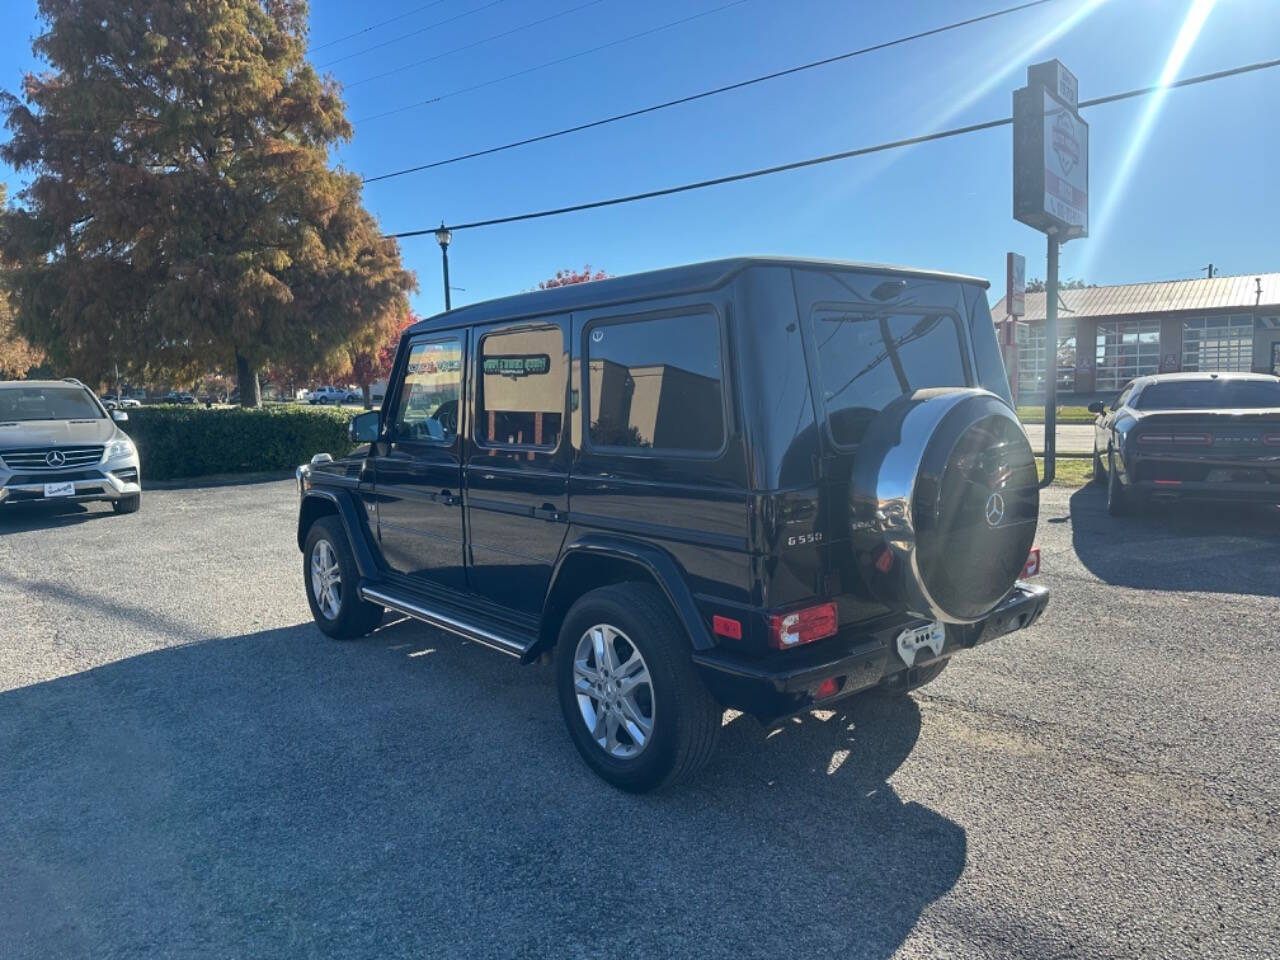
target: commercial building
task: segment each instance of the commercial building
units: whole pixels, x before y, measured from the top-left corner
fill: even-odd
[[[1114,395],[1132,378],[1162,372],[1189,371],[1247,371],[1280,373],[1280,272],[1060,290],[1056,355],[1057,390],[1060,401],[1075,402]],[[1017,326],[1016,392],[1020,403],[1043,402],[1047,361],[1044,329],[1046,294],[1026,293],[1025,317]],[[991,310],[997,324],[1007,318],[1003,298]]]

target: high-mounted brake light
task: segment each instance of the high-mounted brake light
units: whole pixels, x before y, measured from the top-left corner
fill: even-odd
[[[1030,551],[1019,578],[1024,579],[1037,575],[1040,571],[1041,567],[1041,552],[1039,546],[1033,546]]]
[[[838,626],[836,604],[830,602],[787,613],[771,615],[769,619],[769,643],[777,649],[787,649],[811,643],[836,634]]]

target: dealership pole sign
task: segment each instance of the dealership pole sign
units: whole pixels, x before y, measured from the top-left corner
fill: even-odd
[[[1063,242],[1088,236],[1089,211],[1088,126],[1078,115],[1078,84],[1076,78],[1057,59],[1028,67],[1028,85],[1014,92],[1014,218]]]
[[[1025,315],[1026,260],[1024,256],[1008,251],[1006,258],[1006,312],[1008,316],[1017,318]]]

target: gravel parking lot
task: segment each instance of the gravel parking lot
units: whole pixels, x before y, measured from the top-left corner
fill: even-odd
[[[1043,498],[1041,542],[1053,603],[1039,626],[956,660],[939,681],[909,699],[866,698],[768,731],[743,717],[729,721],[713,765],[690,787],[641,798],[610,791],[584,768],[562,730],[549,669],[529,668],[413,622],[390,622],[365,642],[330,642],[311,626],[301,583],[292,482],[147,493],[140,514],[117,518],[104,506],[3,510],[0,531],[0,953],[8,958],[279,957],[1275,957],[1280,939],[1280,514],[1184,508],[1121,521],[1107,519],[1100,491],[1050,489]]]

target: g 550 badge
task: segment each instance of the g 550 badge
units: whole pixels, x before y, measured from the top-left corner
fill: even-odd
[[[823,541],[823,535],[820,531],[811,533],[794,535],[787,538],[786,545],[791,547],[815,544]]]

